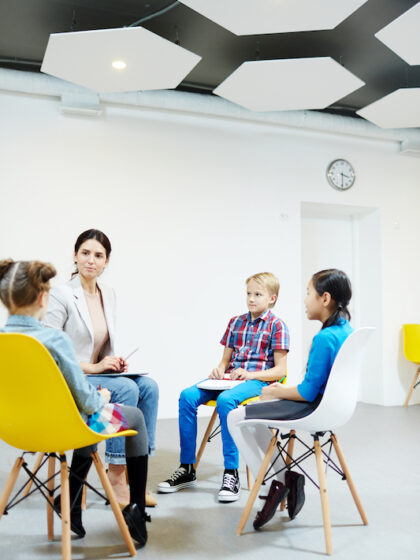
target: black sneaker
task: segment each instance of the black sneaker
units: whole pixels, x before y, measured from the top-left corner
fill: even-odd
[[[170,478],[158,484],[157,489],[159,493],[172,493],[187,487],[193,487],[197,485],[196,476],[195,470],[191,467],[190,473],[182,464],[179,468],[174,471]]]
[[[218,502],[231,502],[235,501],[239,499],[240,489],[240,484],[239,477],[237,469],[230,471],[225,470],[223,477],[222,485],[218,494]]]

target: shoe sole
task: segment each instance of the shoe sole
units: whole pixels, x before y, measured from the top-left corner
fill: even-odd
[[[198,486],[197,485],[197,481],[192,481],[188,482],[182,483],[172,487],[170,486],[166,487],[162,487],[158,486],[157,489],[158,493],[173,493],[185,488]]]
[[[236,501],[239,499],[239,494],[231,496],[222,496],[218,495],[218,501],[221,503],[228,503]]]

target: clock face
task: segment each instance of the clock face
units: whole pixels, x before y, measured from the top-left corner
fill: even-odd
[[[337,159],[332,162],[329,166],[327,172],[327,178],[331,186],[339,190],[346,190],[352,187],[355,181],[355,173],[353,168],[351,164],[347,161],[343,159]]]

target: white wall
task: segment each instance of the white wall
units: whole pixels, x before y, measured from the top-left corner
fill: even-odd
[[[101,119],[62,116],[56,99],[1,92],[0,97],[0,192],[0,256],[22,259],[38,258],[54,262],[59,272],[58,283],[68,279],[72,265],[72,249],[77,234],[92,226],[106,231],[113,244],[113,256],[103,280],[115,286],[119,299],[119,330],[123,354],[139,343],[142,350],[132,359],[132,367],[150,370],[161,386],[160,417],[176,417],[179,390],[205,376],[218,361],[222,351],[219,341],[230,316],[246,311],[244,279],[251,273],[268,269],[279,275],[282,292],[275,310],[287,323],[293,336],[288,368],[292,379],[297,378],[303,364],[302,338],[301,201],[379,208],[381,228],[383,346],[381,377],[385,390],[371,400],[384,405],[403,403],[414,368],[401,357],[400,327],[403,322],[420,322],[418,239],[420,235],[420,223],[418,219],[420,160],[401,157],[396,152],[396,144],[289,130],[272,126],[110,105]],[[343,194],[330,188],[325,179],[326,164],[338,157],[350,159],[357,173],[355,187]]]

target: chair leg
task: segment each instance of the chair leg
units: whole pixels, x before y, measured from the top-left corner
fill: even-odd
[[[292,461],[294,450],[295,439],[294,437],[290,437],[288,442],[287,451],[286,461],[286,465],[289,465]],[[286,506],[286,502],[287,498],[286,498],[281,502],[280,511],[284,511],[284,510]],[[295,433],[295,429],[290,431],[290,436],[294,436],[296,432]]]
[[[246,465],[246,469],[247,483],[248,490],[251,490],[252,486],[252,477],[251,472],[248,466],[249,465]]]
[[[331,525],[326,479],[321,446],[318,439],[314,439],[314,448],[316,459],[317,468],[321,501],[326,548],[327,554],[331,556],[332,552]]]
[[[206,430],[201,443],[200,446],[198,453],[197,452],[196,462],[194,465],[194,469],[197,469],[199,463],[202,455],[204,451],[206,445],[208,441],[209,435],[211,434],[215,421],[217,417],[217,409],[215,408],[213,412]]]
[[[83,485],[82,494],[82,499],[81,506],[82,510],[86,510],[87,498],[87,488],[86,484]]]
[[[23,457],[19,457],[15,462],[4,489],[2,494],[0,498],[0,520],[2,516],[7,505],[15,484],[21,468],[24,462]]]
[[[54,498],[53,494],[54,486],[55,460],[55,456],[50,455],[48,459],[48,481],[47,485],[48,491],[48,495],[47,497],[49,504],[47,502],[47,520],[48,540],[51,541],[54,539],[54,512],[53,508]],[[41,456],[45,455],[40,453],[39,455]]]
[[[341,466],[341,468],[344,474],[351,493],[364,525],[368,525],[368,520],[364,509],[362,505],[355,486],[346,463],[344,456],[335,434],[331,434],[331,438],[333,445]]]
[[[263,481],[266,473],[277,442],[277,437],[273,436],[270,442],[253,486],[251,491],[246,505],[244,509],[239,523],[237,529],[236,534],[241,535],[249,516],[254,503]]]
[[[407,407],[413,391],[418,377],[420,373],[420,367],[418,367],[414,376],[414,378],[410,388],[405,402],[404,407]]]
[[[69,478],[68,467],[65,454],[60,455],[61,492],[61,509],[62,531],[62,560],[71,560],[71,548],[70,525],[70,508],[69,485]]]
[[[97,452],[92,452],[92,458],[99,477],[117,522],[121,533],[131,556],[136,556],[136,549],[130,534],[122,513],[114,494],[112,487],[106,474],[105,470]]]
[[[38,452],[37,458],[34,464],[33,468],[33,472],[36,472],[40,466],[45,454],[40,452],[39,454]],[[23,497],[27,496],[32,486],[33,482],[32,480],[29,480],[27,484],[23,493]]]

